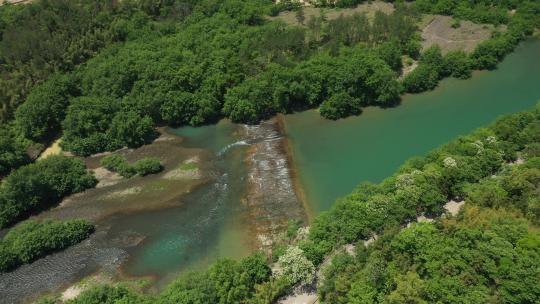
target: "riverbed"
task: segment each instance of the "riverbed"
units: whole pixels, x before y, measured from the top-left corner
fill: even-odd
[[[0,303],[12,303],[30,300],[43,293],[58,292],[92,274],[104,272],[119,280],[144,278],[150,282],[145,290],[152,292],[158,291],[180,273],[204,267],[216,259],[226,257],[239,258],[255,250],[267,250],[273,234],[278,233],[290,219],[299,219],[305,222],[320,212],[329,208],[335,199],[348,193],[361,181],[378,182],[395,171],[406,159],[426,152],[451,139],[488,123],[500,115],[531,108],[540,98],[540,39],[524,42],[493,71],[475,72],[470,80],[446,79],[432,92],[404,96],[401,106],[388,109],[366,108],[360,116],[334,121],[323,120],[315,110],[283,115],[256,126],[238,125],[224,119],[217,124],[197,128],[187,127],[163,130],[163,135],[156,143],[134,150],[119,151],[131,161],[144,156],[157,156],[164,161],[165,171],[157,175],[126,180],[107,176],[99,187],[68,198],[59,206],[39,216],[47,218],[86,218],[97,224],[97,232],[87,241],[0,276]],[[99,157],[85,159],[90,169],[99,170]]]

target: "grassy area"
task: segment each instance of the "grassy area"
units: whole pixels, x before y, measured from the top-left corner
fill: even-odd
[[[190,171],[197,170],[198,168],[196,164],[191,162],[189,163],[184,163],[180,164],[178,168],[185,171]]]

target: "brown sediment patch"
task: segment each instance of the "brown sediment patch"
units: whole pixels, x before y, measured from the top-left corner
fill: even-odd
[[[92,171],[95,177],[98,181],[96,188],[100,188],[114,185],[118,183],[123,180],[123,177],[119,175],[120,174],[108,170],[102,167],[98,167],[100,168],[93,169]]]

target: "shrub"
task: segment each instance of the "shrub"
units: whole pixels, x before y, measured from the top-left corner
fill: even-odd
[[[119,173],[123,177],[129,178],[137,174],[141,176],[158,173],[163,170],[163,168],[159,160],[159,159],[152,157],[144,158],[137,161],[132,165],[128,163],[128,162],[124,156],[114,154],[104,157],[101,161],[101,165],[107,169],[111,171]]]
[[[151,157],[147,158],[144,158],[135,162],[133,165],[134,170],[138,173],[137,174],[141,176],[145,176],[149,174],[153,174],[158,173],[163,170],[163,168],[161,164],[159,159]]]
[[[131,177],[136,174],[136,170],[130,165],[124,157],[120,155],[113,154],[105,157],[100,161],[101,165],[112,172],[116,172],[122,176],[127,178]]]
[[[51,156],[32,164],[26,165],[14,171],[8,176],[4,180],[0,187],[0,227],[5,227],[27,216],[31,213],[47,208],[57,203],[64,197],[71,194],[83,191],[96,185],[97,181],[91,174],[87,172],[84,163],[79,159],[60,156]]]
[[[59,221],[55,220],[48,220],[42,221],[32,220],[28,220],[13,228],[8,232],[0,242],[0,271],[5,272],[24,264],[30,263],[50,253],[63,249],[80,242],[88,237],[93,232],[94,227],[86,221],[82,220]]]

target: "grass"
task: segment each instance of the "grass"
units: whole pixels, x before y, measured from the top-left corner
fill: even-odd
[[[190,171],[197,170],[198,168],[196,164],[194,163],[181,163],[178,168],[185,171]]]

